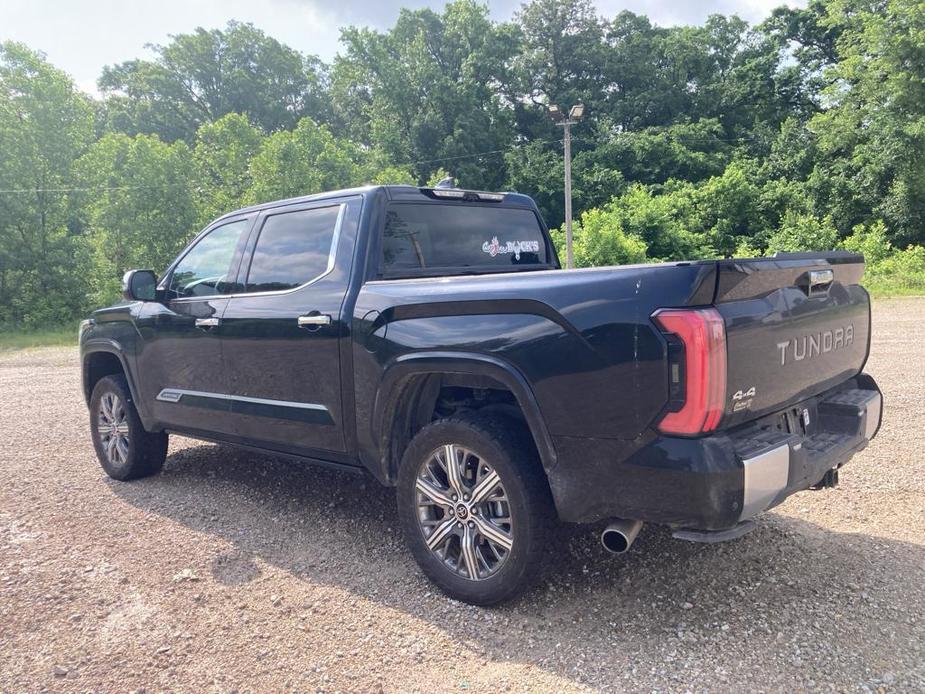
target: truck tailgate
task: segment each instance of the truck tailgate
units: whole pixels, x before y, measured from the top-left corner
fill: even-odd
[[[863,256],[832,251],[828,253],[792,254],[760,259],[719,261],[715,305],[725,322],[727,357],[727,397],[721,428],[728,428],[782,409],[825,391],[858,374],[866,362],[869,346],[870,324],[870,306],[868,294],[859,284],[864,268]]]

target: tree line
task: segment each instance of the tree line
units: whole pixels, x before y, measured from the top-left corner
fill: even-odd
[[[535,197],[560,244],[563,223],[561,131],[548,116],[547,105],[585,103],[585,118],[573,129],[576,259],[581,266],[843,247],[866,253],[870,281],[901,290],[925,289],[925,10],[919,0],[813,0],[804,8],[780,7],[755,27],[735,16],[712,15],[702,26],[659,27],[644,16],[626,11],[606,18],[587,0],[531,0],[508,22],[491,21],[487,7],[470,0],[455,0],[440,11],[403,9],[393,27],[383,31],[348,26],[341,31],[342,50],[329,64],[284,45],[251,25],[232,21],[223,28],[176,35],[145,58],[105,67],[98,81],[99,96],[88,96],[36,49],[12,42],[0,44],[0,328],[39,326],[72,318],[117,296],[119,276],[129,266],[163,269],[195,232],[221,213],[246,204],[366,183],[431,183],[450,172],[466,188],[521,191]]]

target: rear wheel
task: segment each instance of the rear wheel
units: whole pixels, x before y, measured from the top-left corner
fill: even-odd
[[[399,511],[407,543],[425,574],[450,596],[473,604],[488,605],[512,598],[530,587],[539,577],[546,553],[554,511],[548,487],[531,439],[520,423],[502,416],[495,419],[474,413],[437,421],[423,428],[413,439],[402,459],[398,484]]]
[[[168,437],[164,432],[151,433],[145,430],[138,416],[125,378],[121,375],[112,375],[101,378],[94,388],[90,403],[91,436],[99,462],[109,477],[119,480],[129,480],[156,474],[162,467],[167,453]]]

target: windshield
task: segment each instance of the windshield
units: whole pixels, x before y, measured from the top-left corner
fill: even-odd
[[[532,210],[492,206],[440,204],[436,203],[414,204],[395,203],[388,206],[382,246],[382,271],[383,275],[420,274],[430,269],[450,269],[469,268],[491,272],[550,267],[550,261],[544,235],[538,219]]]

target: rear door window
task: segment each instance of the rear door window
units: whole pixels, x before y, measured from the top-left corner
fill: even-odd
[[[545,238],[538,219],[533,210],[474,205],[431,204],[392,204],[387,209],[382,245],[381,266],[383,275],[419,274],[423,271],[471,268],[493,271],[516,270],[528,267],[548,267],[549,259]]]
[[[336,226],[342,205],[336,205],[271,215],[265,219],[254,249],[245,285],[247,292],[279,291],[295,288],[319,277],[327,271],[333,259]]]

